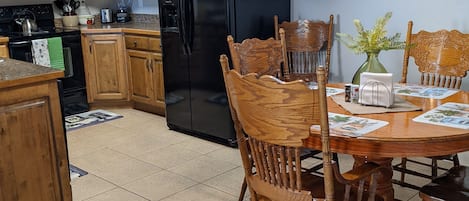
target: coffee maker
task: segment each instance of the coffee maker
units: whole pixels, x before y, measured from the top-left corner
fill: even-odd
[[[118,9],[116,12],[116,22],[124,23],[130,21],[129,8],[130,8],[132,4],[132,0],[117,0],[117,3]]]

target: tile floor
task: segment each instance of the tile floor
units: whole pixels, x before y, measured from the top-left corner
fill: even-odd
[[[125,116],[122,118],[93,126],[72,131],[67,134],[70,163],[88,172],[87,175],[74,179],[71,183],[74,201],[181,201],[236,201],[239,193],[242,180],[244,175],[238,150],[190,136],[169,130],[163,117],[131,109],[110,109],[108,110]],[[413,201],[420,200],[415,190],[400,187],[395,185],[395,197],[400,200],[406,200]],[[346,155],[340,155],[341,169],[347,169],[351,167],[353,159]],[[425,184],[428,180],[408,176],[409,181],[416,184]],[[424,168],[422,171],[429,171]]]

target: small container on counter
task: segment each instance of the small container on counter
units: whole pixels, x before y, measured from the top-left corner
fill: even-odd
[[[359,85],[352,84],[351,86],[351,90],[350,95],[352,104],[353,103],[358,103],[359,97]]]
[[[345,102],[351,102],[351,88],[352,84],[345,84]]]

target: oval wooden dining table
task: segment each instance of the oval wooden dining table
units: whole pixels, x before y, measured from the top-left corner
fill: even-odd
[[[460,91],[455,94],[444,99],[437,99],[423,98],[408,96],[401,96],[399,97],[422,108],[422,111],[400,112],[375,114],[353,115],[362,117],[386,121],[390,123],[383,127],[359,137],[336,136],[332,135],[330,139],[331,150],[334,152],[353,155],[355,160],[354,166],[371,161],[379,164],[385,167],[378,178],[378,186],[377,193],[382,196],[385,200],[394,200],[394,191],[392,185],[392,159],[396,157],[436,156],[461,152],[469,150],[469,129],[461,129],[449,127],[416,122],[412,119],[446,102],[469,103],[469,92]],[[313,149],[321,149],[321,141],[319,132],[311,134],[309,138],[304,140],[304,146]],[[328,97],[328,108],[329,112],[350,115],[352,114],[333,101],[331,97]],[[343,88],[344,84],[328,84],[328,86],[338,88]]]

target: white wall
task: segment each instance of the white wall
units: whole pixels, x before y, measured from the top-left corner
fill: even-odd
[[[145,14],[158,14],[158,0],[133,0],[132,12],[134,13]]]
[[[158,0],[132,0],[132,4],[130,12],[134,13],[143,14],[156,14],[158,13],[158,9],[157,4],[158,6]],[[92,8],[90,9],[96,9],[98,12],[100,8],[108,8],[117,9],[117,0],[86,0],[87,7],[88,6]],[[126,2],[129,0],[123,0]]]
[[[448,1],[434,0],[387,0],[389,1],[379,0],[292,0],[292,20],[301,19],[319,19],[327,21],[330,14],[334,14],[335,32],[343,32],[356,35],[356,30],[353,24],[353,19],[360,19],[364,26],[368,29],[372,28],[377,18],[389,11],[393,12],[393,16],[387,25],[389,35],[400,32],[403,42],[405,39],[405,35],[407,31],[407,22],[411,19],[414,23],[413,31],[423,29],[431,31],[435,31],[441,29],[457,29],[465,33],[469,33],[469,1],[465,0],[452,0]],[[355,55],[351,51],[341,44],[335,41],[333,45],[331,68],[332,77],[333,81],[350,82],[355,71],[365,61],[365,55]],[[402,66],[403,50],[392,50],[381,52],[379,58],[389,72],[393,73],[395,82],[400,80]],[[410,81],[417,82],[418,77],[417,70],[414,66],[409,66],[410,73],[408,76]],[[469,78],[466,77],[463,83],[463,90],[469,90]]]

